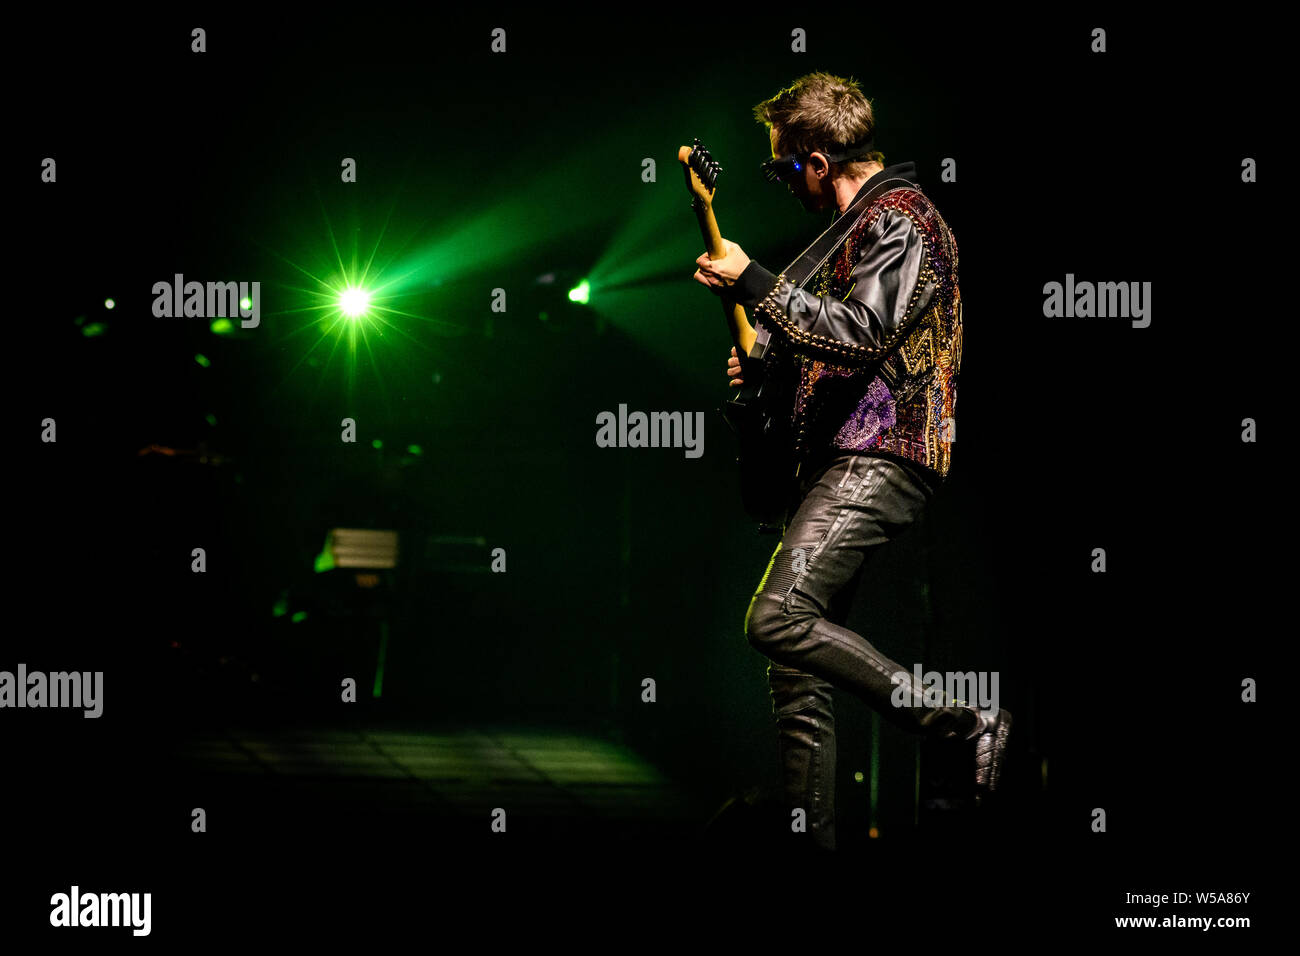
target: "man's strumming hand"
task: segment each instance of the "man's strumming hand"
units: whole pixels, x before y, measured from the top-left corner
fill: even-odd
[[[743,379],[739,377],[741,374],[741,364],[734,345],[731,350],[731,356],[728,361],[727,375],[732,379],[728,384],[732,387],[737,387],[743,384]]]

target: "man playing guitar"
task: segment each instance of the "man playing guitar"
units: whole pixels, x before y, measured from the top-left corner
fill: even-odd
[[[774,489],[784,503],[782,537],[745,615],[745,633],[751,645],[769,658],[768,676],[779,737],[785,796],[790,808],[804,808],[814,846],[835,849],[835,741],[831,688],[847,689],[907,732],[974,741],[976,798],[997,787],[1012,716],[1006,711],[985,712],[969,703],[935,699],[912,681],[912,668],[897,664],[842,624],[871,554],[911,525],[950,471],[962,330],[956,241],[931,201],[916,187],[913,163],[884,167],[882,154],[871,149],[876,126],[871,105],[855,81],[815,72],[756,106],[755,117],[769,128],[772,160],[763,166],[769,181],[782,181],[810,213],[834,209],[846,235],[813,273],[792,280],[769,272],[717,232],[710,207],[706,212],[716,240],[696,262],[695,279],[715,292],[736,315],[729,371],[734,387],[761,370],[773,416],[785,427],[771,430],[797,467],[787,486]]]

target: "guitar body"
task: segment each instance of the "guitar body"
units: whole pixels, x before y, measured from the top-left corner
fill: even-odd
[[[778,383],[766,377],[764,359],[742,359],[741,385],[737,394],[723,405],[722,414],[738,440],[742,506],[748,515],[760,524],[760,530],[781,530],[791,497],[797,465],[791,453],[792,437],[789,426],[793,397],[788,388],[779,388]]]

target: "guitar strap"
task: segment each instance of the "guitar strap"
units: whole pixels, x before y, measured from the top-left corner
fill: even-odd
[[[877,184],[861,196],[839,217],[802,253],[784,270],[785,279],[797,288],[802,288],[822,267],[841,245],[867,212],[867,208],[874,199],[888,190],[903,187],[914,188],[915,184],[905,179],[894,177]],[[748,356],[750,360],[761,359],[766,352],[772,331],[767,328],[760,317],[756,317],[755,331],[757,336]]]

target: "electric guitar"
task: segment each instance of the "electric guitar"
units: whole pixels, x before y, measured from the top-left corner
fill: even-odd
[[[794,395],[778,381],[765,379],[764,353],[772,346],[766,335],[760,336],[748,320],[743,308],[723,295],[721,306],[741,364],[742,386],[732,389],[733,397],[723,404],[722,415],[738,438],[742,501],[745,511],[760,524],[760,530],[780,530],[796,471],[789,425]],[[678,154],[709,258],[723,258],[726,250],[712,207],[717,178],[722,169],[696,138],[693,147],[681,147]],[[763,341],[758,351],[754,347],[760,337]]]

